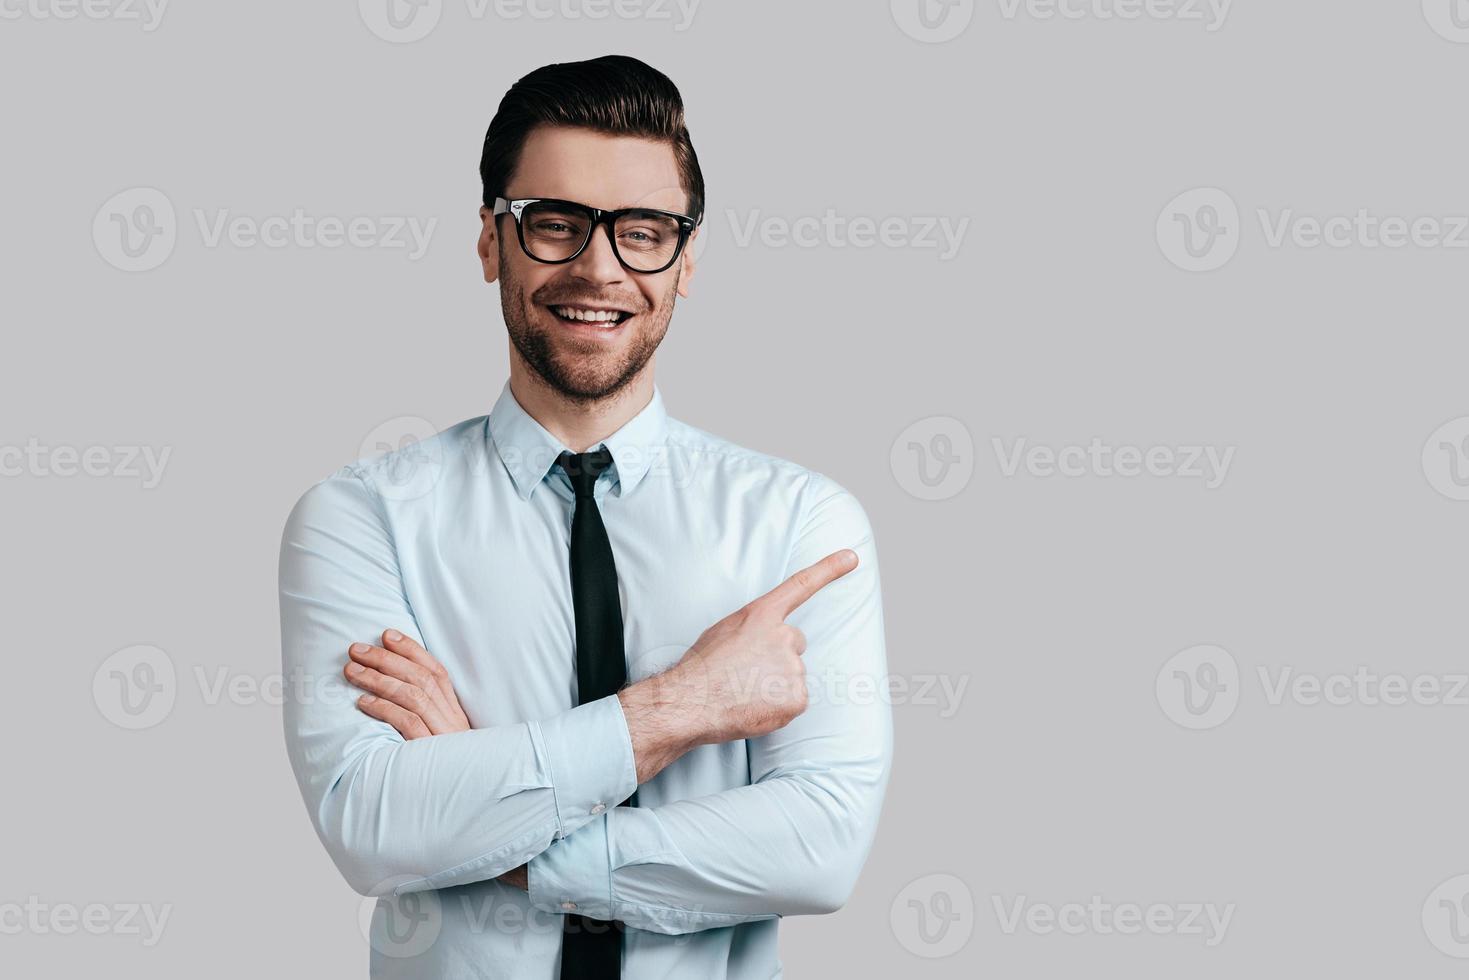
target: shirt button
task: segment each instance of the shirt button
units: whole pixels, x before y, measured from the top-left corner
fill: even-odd
[[[561,904],[561,908],[567,911],[571,911],[577,909],[576,903],[569,901],[563,901]]]
[[[594,815],[600,814],[605,808],[605,804],[601,802],[597,802],[591,809],[591,813]]]

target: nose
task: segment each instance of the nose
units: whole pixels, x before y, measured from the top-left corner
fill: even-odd
[[[591,229],[591,238],[579,256],[568,265],[568,272],[572,277],[593,285],[602,285],[623,282],[627,272],[618,260],[612,246],[610,235],[606,225],[600,223]]]

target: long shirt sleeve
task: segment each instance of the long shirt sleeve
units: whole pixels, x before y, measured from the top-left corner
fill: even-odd
[[[892,734],[877,553],[867,516],[853,495],[818,474],[813,477],[807,508],[786,567],[786,576],[846,546],[857,551],[859,567],[820,591],[786,619],[805,633],[809,702],[807,710],[782,729],[747,742],[752,784],[658,806],[613,808],[542,852],[528,864],[531,904],[542,911],[621,921],[645,931],[678,934],[791,915],[832,912],[847,901],[870,848],[891,764]]]
[[[352,642],[378,643],[388,627],[422,636],[406,594],[383,502],[361,470],[349,467],[308,489],[291,512],[281,542],[279,577],[283,667],[290,692],[283,711],[288,755],[315,830],[347,882],[360,894],[399,894],[490,879],[524,863],[632,793],[637,783],[632,747],[619,700],[614,695],[543,719],[409,741],[356,707],[360,692],[341,675]]]

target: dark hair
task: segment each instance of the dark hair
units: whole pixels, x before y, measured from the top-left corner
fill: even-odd
[[[669,142],[673,148],[691,218],[702,218],[706,192],[701,171],[685,123],[684,107],[678,89],[667,76],[636,58],[611,55],[585,61],[548,65],[532,71],[513,84],[503,98],[486,134],[480,166],[484,205],[492,208],[494,198],[505,194],[506,185],[517,166],[525,138],[536,125],[547,124],[586,128],[609,134],[633,136]]]

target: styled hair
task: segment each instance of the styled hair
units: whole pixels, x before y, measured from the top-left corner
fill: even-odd
[[[534,70],[514,83],[503,97],[486,133],[480,166],[484,205],[492,208],[494,197],[506,195],[506,185],[517,167],[525,139],[534,127],[544,124],[586,128],[606,134],[632,136],[671,143],[692,218],[702,220],[706,194],[701,170],[685,123],[684,106],[678,89],[667,76],[638,59],[620,55],[608,55],[590,60],[548,65]]]

